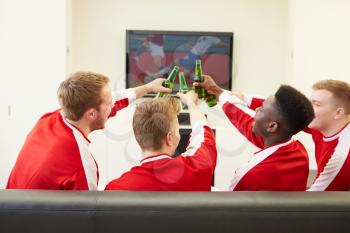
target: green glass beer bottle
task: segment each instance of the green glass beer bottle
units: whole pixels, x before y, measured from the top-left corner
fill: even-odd
[[[215,106],[216,105],[218,101],[215,97],[216,96],[207,93],[207,96],[205,100],[208,106],[211,107]]]
[[[195,87],[195,90],[198,95],[199,98],[204,98],[206,102],[209,107],[212,107],[216,105],[218,101],[215,97],[215,96],[210,94],[202,87]],[[195,76],[194,81],[197,82],[204,82],[204,78],[202,77],[202,73],[201,60],[197,59],[199,60],[196,60],[195,72]]]
[[[174,67],[169,75],[166,80],[163,81],[162,86],[166,87],[167,88],[173,89],[174,85],[174,82],[177,74],[179,70],[179,68],[178,66],[174,66]],[[169,95],[169,93],[163,92],[158,92],[157,96],[155,97],[164,97]]]
[[[204,82],[204,78],[202,76],[202,71],[201,60],[197,59],[195,62],[195,76],[193,80],[195,82],[199,82],[197,83]],[[206,98],[206,94],[207,94],[204,88],[196,86],[195,88],[195,92],[197,93],[199,98]]]
[[[179,72],[179,91],[180,93],[184,93],[185,94],[191,90],[192,89],[188,87],[186,82],[186,78],[185,77],[184,72]]]

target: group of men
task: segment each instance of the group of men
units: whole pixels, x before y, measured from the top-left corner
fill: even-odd
[[[350,190],[350,84],[342,81],[334,80],[326,80],[315,83],[310,100],[292,86],[282,85],[275,94],[265,99],[221,89],[210,76],[204,75],[204,82],[193,85],[204,88],[218,99],[223,111],[231,122],[248,140],[261,149],[253,155],[250,161],[242,165],[234,172],[232,180],[228,185],[232,191],[253,190],[280,191],[341,191]],[[89,135],[93,130],[103,129],[108,118],[116,115],[119,110],[128,106],[136,99],[150,92],[172,92],[161,85],[164,79],[159,78],[142,86],[113,93],[108,85],[109,80],[105,75],[89,72],[77,72],[62,82],[58,90],[58,98],[62,109],[43,115],[36,124],[27,137],[8,180],[7,189],[93,190],[97,190],[99,175],[98,166],[89,149]],[[178,93],[178,97],[189,109],[192,131],[186,151],[178,156],[173,156],[180,140],[178,116],[181,108],[178,98],[168,97],[145,100],[137,106],[133,118],[133,128],[135,137],[142,150],[141,161],[121,176],[107,184],[105,190],[166,191],[210,191],[212,178],[216,166],[217,152],[214,134],[205,117],[198,106],[200,101],[193,90],[186,94]],[[317,164],[317,174],[311,186],[307,188],[307,180],[309,172],[308,154],[301,142],[293,139],[293,135],[303,130],[311,134],[315,144],[315,153]],[[251,116],[248,109],[255,110],[255,115]]]

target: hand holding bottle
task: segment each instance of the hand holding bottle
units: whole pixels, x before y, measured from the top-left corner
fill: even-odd
[[[218,100],[217,100],[216,96],[213,95],[209,93],[208,92],[203,86],[199,85],[194,85],[194,88],[200,99],[205,99],[206,102],[209,107],[212,107],[216,105]],[[202,75],[202,71],[201,60],[199,59],[196,60],[195,69],[195,73],[194,82],[197,83],[203,83],[204,81],[204,76]]]
[[[180,92],[177,93],[177,96],[181,98],[179,99],[186,105],[190,108],[194,106],[197,106],[199,101],[198,96],[193,90],[191,90],[185,94]]]
[[[174,82],[176,77],[179,70],[179,68],[178,66],[174,66],[174,67],[169,75],[165,81],[164,79],[161,85],[163,85],[162,86],[172,90],[174,86]],[[164,97],[169,95],[169,92],[158,91],[156,98],[160,97]]]
[[[161,92],[168,93],[169,93],[173,90],[162,85],[165,80],[164,78],[158,78],[150,82],[145,85],[148,94],[149,93],[151,92],[156,93]]]
[[[202,112],[198,106],[200,99],[199,101],[198,95],[194,92],[196,91],[191,90],[185,94],[180,92],[177,93],[177,96],[180,97],[181,101],[188,106],[188,108],[190,116],[191,126],[194,127],[198,121],[206,121],[206,117],[205,116]]]
[[[214,95],[215,98],[218,99],[220,95],[223,91],[215,82],[212,78],[211,76],[207,75],[202,75],[202,76],[204,79],[204,81],[200,82],[195,82],[193,83],[194,87],[201,87],[205,89],[209,94]]]

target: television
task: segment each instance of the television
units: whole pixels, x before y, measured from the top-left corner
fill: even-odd
[[[233,32],[204,32],[182,31],[161,31],[139,30],[126,30],[126,88],[135,87],[148,83],[158,77],[166,78],[175,65],[179,66],[180,70],[184,72],[188,85],[192,85],[194,75],[195,59],[201,59],[203,74],[211,75],[218,85],[224,89],[231,90],[232,76]],[[179,87],[177,77],[176,79],[173,92],[177,92]]]

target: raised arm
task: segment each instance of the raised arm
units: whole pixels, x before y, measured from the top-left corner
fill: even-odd
[[[237,97],[234,93],[230,93],[220,88],[211,77],[207,75],[203,75],[204,77],[204,82],[200,83],[194,83],[195,86],[202,86],[207,90],[209,94],[213,94],[219,101],[222,106],[223,110],[228,118],[231,122],[245,137],[259,148],[263,148],[264,144],[263,138],[254,134],[252,131],[252,123],[256,120],[248,113],[252,113],[247,104],[242,100],[243,96],[241,98]]]
[[[258,147],[263,148],[264,146],[264,142],[262,137],[255,134],[252,131],[255,120],[252,116],[253,113],[251,109],[248,108],[247,104],[237,97],[229,94],[226,90],[219,97],[219,101],[225,114],[233,125],[239,130],[241,134],[245,136],[248,140]]]
[[[190,140],[185,152],[181,155],[188,157],[188,159],[194,167],[201,169],[209,169],[213,173],[216,165],[217,152],[214,134],[212,129],[208,125],[207,121],[204,115],[201,111],[198,106],[198,96],[192,91],[186,94],[178,93],[178,95],[181,99],[181,101],[187,105],[189,110],[192,129]]]
[[[259,96],[243,94],[244,93],[233,91],[229,91],[228,93],[237,97],[246,103],[246,104],[250,109],[255,110],[257,109],[255,108],[261,107],[266,98]]]
[[[154,80],[153,81],[141,86],[134,88],[124,89],[113,92],[113,97],[114,105],[110,114],[109,117],[114,117],[118,111],[126,107],[130,104],[135,100],[144,96],[144,95],[149,93],[166,92],[170,93],[172,90],[168,88],[163,87],[162,84],[165,79],[161,78],[158,78]]]
[[[158,78],[144,85],[134,88],[135,94],[136,94],[136,98],[140,98],[144,96],[146,94],[150,93],[165,92],[170,93],[172,90],[168,88],[163,87],[162,84],[165,79],[161,78]]]

